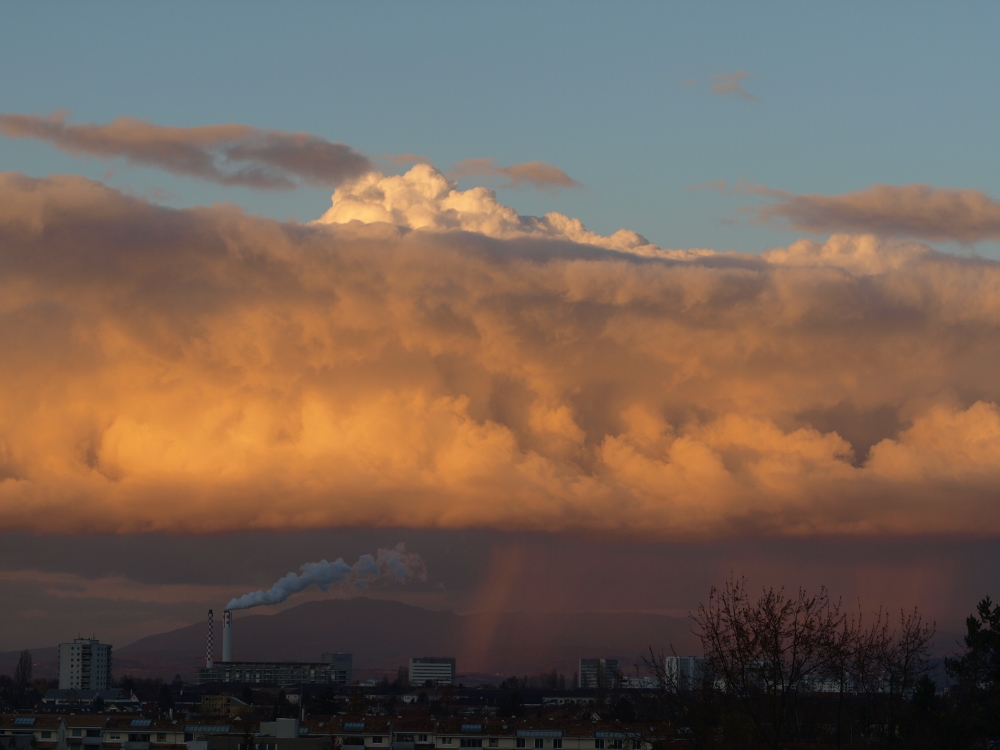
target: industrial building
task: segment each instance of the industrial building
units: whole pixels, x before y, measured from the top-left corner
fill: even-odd
[[[579,688],[586,689],[611,688],[617,686],[620,676],[620,664],[618,659],[608,658],[581,658],[579,662]]]
[[[78,638],[71,643],[63,643],[59,645],[59,685],[62,690],[106,690],[111,687],[112,677],[112,645],[102,644],[96,639]]]
[[[214,613],[209,609],[207,625],[206,659],[205,667],[198,670],[197,683],[202,685],[216,683],[245,683],[286,685],[306,683],[311,684],[348,685],[352,683],[353,660],[351,653],[337,652],[324,652],[319,662],[278,662],[232,661],[232,642],[233,620],[231,611],[225,610],[223,616],[223,657],[221,662],[214,660]]]
[[[415,657],[409,659],[409,669],[408,678],[411,686],[422,686],[428,683],[435,686],[440,685],[451,685],[455,683],[456,661],[454,657]]]
[[[335,664],[317,662],[216,662],[211,668],[207,667],[198,670],[198,684],[223,683],[252,683],[286,685],[303,683],[316,684],[349,685],[350,670],[338,670]]]

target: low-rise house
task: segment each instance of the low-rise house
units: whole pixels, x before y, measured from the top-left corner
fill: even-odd
[[[250,714],[254,708],[241,700],[231,695],[221,694],[223,695],[202,695],[200,705],[200,711],[202,715],[235,717]]]
[[[116,717],[109,720],[103,735],[103,750],[177,750],[185,746],[185,726],[181,721],[170,719],[160,719]]]
[[[193,747],[189,744],[189,750],[204,750],[208,747],[211,740],[232,734],[242,734],[243,721],[239,716],[232,720],[228,717],[199,717],[196,723],[192,721],[184,725],[185,743],[202,743]]]
[[[5,714],[0,717],[0,747],[12,750],[33,747],[39,750],[55,750],[59,742],[62,729],[61,717],[57,716],[42,714],[27,715],[23,714]]]
[[[362,717],[335,717],[325,720],[307,720],[299,729],[300,737],[320,737],[337,740],[344,750],[465,750],[471,748],[481,748],[501,750],[651,750],[657,733],[648,725],[609,724],[571,720],[519,719],[486,717],[433,719],[428,717],[404,719],[366,716]],[[288,747],[263,748],[259,750],[292,750]],[[242,750],[242,748],[216,748],[211,750]]]
[[[64,741],[60,746],[59,750],[100,750],[103,743],[104,730],[111,717],[105,714],[71,714],[61,716],[64,727],[63,737]]]

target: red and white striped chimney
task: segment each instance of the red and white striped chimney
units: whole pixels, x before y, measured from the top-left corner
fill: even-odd
[[[206,664],[206,668],[211,669],[214,665],[213,657],[214,643],[214,614],[212,609],[208,610],[207,633],[207,643]]]

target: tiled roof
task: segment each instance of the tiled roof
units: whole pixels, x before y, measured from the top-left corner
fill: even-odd
[[[110,717],[103,714],[71,714],[61,716],[68,727],[78,727],[103,728],[108,722]]]
[[[0,716],[0,728],[25,730],[32,729],[37,730],[41,729],[48,730],[57,730],[60,722],[60,717],[58,716],[43,714],[5,714]],[[30,720],[30,725],[26,720]]]

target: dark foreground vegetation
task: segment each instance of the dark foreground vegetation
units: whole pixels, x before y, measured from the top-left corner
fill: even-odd
[[[644,661],[660,680],[659,692],[634,708],[648,717],[663,719],[696,747],[780,747],[811,745],[890,748],[1000,748],[1000,609],[986,597],[967,621],[964,652],[944,661],[946,685],[933,680],[929,645],[935,629],[917,613],[847,612],[823,590],[812,596],[801,590],[794,597],[773,588],[751,597],[743,580],[733,580],[712,592],[695,617],[707,662],[687,680],[671,671],[670,659],[653,651]]]

